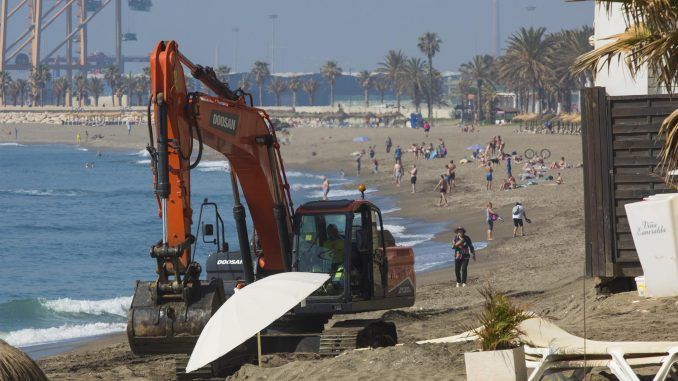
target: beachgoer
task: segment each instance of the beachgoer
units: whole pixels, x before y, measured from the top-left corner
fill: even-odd
[[[512,160],[510,156],[507,159],[507,171],[508,177],[511,177],[512,175],[511,169],[512,170],[511,164],[511,160]]]
[[[373,171],[374,173],[378,173],[379,171],[379,164],[377,159],[375,157],[373,160]]]
[[[17,128],[14,128],[15,141],[16,140],[18,139],[18,132]]]
[[[86,142],[88,142],[89,138],[88,130],[86,130],[85,133]]]
[[[456,172],[456,168],[457,168],[454,162],[454,160],[450,160],[450,162],[448,166],[449,167],[450,175],[450,179],[449,184],[450,188],[456,187],[455,186]]]
[[[361,160],[364,154],[365,153],[361,152],[357,155],[356,160],[356,164],[357,176],[360,176],[361,166]]]
[[[429,122],[430,121],[425,121],[423,125],[424,133],[425,131],[425,136],[428,137],[431,126]]]
[[[374,159],[375,155],[375,150],[374,146],[370,146],[369,149],[369,155],[370,159]]]
[[[330,190],[330,183],[329,179],[325,176],[324,175],[322,184],[323,194],[323,200],[328,200],[328,194]]]
[[[345,171],[342,169],[340,169],[339,173],[341,178],[344,178],[345,176]]]
[[[396,162],[400,163],[401,161],[402,154],[402,150],[400,147],[400,145],[397,145],[394,152],[394,157]]]
[[[486,176],[485,174],[486,180],[486,190],[490,191],[492,190],[493,170],[491,163],[492,162],[488,162],[485,168]]]
[[[467,279],[467,270],[469,261],[472,255],[473,260],[476,261],[476,253],[471,238],[466,235],[466,231],[462,226],[458,226],[455,230],[456,234],[452,241],[455,260],[455,265],[456,287],[466,287]]]
[[[438,206],[440,207],[447,206],[448,206],[448,201],[446,197],[447,191],[447,183],[445,179],[445,176],[441,174],[440,176],[440,180],[439,181],[434,189],[434,191],[439,190],[440,192],[440,198]]]
[[[401,164],[398,162],[394,163],[393,175],[395,179],[395,185],[400,188],[403,173],[403,169]]]
[[[130,121],[126,121],[126,128],[127,126],[128,135],[131,135],[131,131],[132,127]]]
[[[486,206],[486,221],[488,225],[487,237],[488,241],[493,241],[493,232],[494,222],[498,220],[503,222],[503,219],[493,210],[493,206],[491,202],[488,202]]]
[[[412,194],[416,193],[416,187],[417,175],[417,171],[418,171],[415,164],[412,164],[412,167],[410,171],[411,188],[412,188],[411,192]]]
[[[80,144],[81,140],[81,137],[80,133],[77,133],[76,136],[76,140],[77,144]]]
[[[390,137],[391,136],[388,136],[385,143],[386,145],[386,153],[390,153],[390,152],[392,145],[392,141]]]
[[[516,202],[516,203],[512,210],[512,217],[514,224],[513,237],[515,238],[519,227],[522,235],[520,236],[525,236],[524,231],[524,224],[523,220],[531,224],[531,220],[527,216],[524,207],[521,202]]]
[[[558,174],[557,172],[557,176],[555,180],[557,185],[559,185],[563,184],[563,180],[561,176],[561,175],[560,171]]]

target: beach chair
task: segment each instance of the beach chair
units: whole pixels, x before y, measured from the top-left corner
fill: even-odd
[[[540,318],[531,318],[520,324],[521,333],[520,340],[525,343],[526,361],[527,368],[535,368],[528,380],[533,381],[541,380],[543,376],[551,370],[576,369],[590,369],[596,367],[607,367],[621,381],[640,381],[633,368],[651,366],[660,366],[653,380],[657,381],[678,380],[678,342],[610,342],[587,340],[569,333],[550,322]]]
[[[574,375],[576,379],[582,379],[593,367],[607,367],[621,381],[640,381],[633,368],[652,366],[660,366],[652,381],[678,381],[678,342],[609,342],[589,340],[568,333],[554,324],[536,316],[520,323],[520,339],[525,345],[526,367],[533,370],[527,381],[539,381],[553,371],[572,370],[580,370]],[[443,343],[455,343],[473,341],[479,339],[471,330],[457,335],[437,339],[420,341],[416,344]]]

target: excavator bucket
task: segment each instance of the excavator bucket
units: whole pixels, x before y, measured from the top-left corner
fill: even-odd
[[[203,328],[212,316],[225,301],[223,282],[216,280],[210,281],[201,281],[200,287],[196,287],[191,294],[186,296],[188,303],[178,298],[174,300],[163,300],[159,303],[155,289],[155,282],[137,281],[131,307],[128,313],[127,335],[131,350],[136,354],[190,354]]]

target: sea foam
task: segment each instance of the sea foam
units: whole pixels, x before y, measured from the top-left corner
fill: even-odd
[[[205,161],[200,162],[197,167],[197,170],[203,172],[230,172],[230,163],[227,161]]]
[[[133,299],[131,297],[119,297],[110,299],[98,300],[80,300],[68,298],[62,298],[51,300],[41,300],[40,303],[45,307],[55,312],[68,313],[76,313],[96,315],[111,314],[125,317]]]
[[[6,142],[4,143],[0,143],[0,146],[6,146],[21,147],[25,145],[19,143],[13,142]]]
[[[101,335],[124,331],[126,328],[126,323],[102,323],[79,324],[75,325],[71,324],[66,324],[56,327],[37,329],[31,328],[23,329],[6,333],[0,333],[0,337],[11,345],[20,347],[24,347],[32,345],[44,344],[67,340]]]

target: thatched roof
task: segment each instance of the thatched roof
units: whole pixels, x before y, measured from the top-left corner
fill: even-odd
[[[20,350],[11,346],[4,341],[0,339],[0,380],[31,381],[48,381],[48,379],[38,365],[30,357]]]

